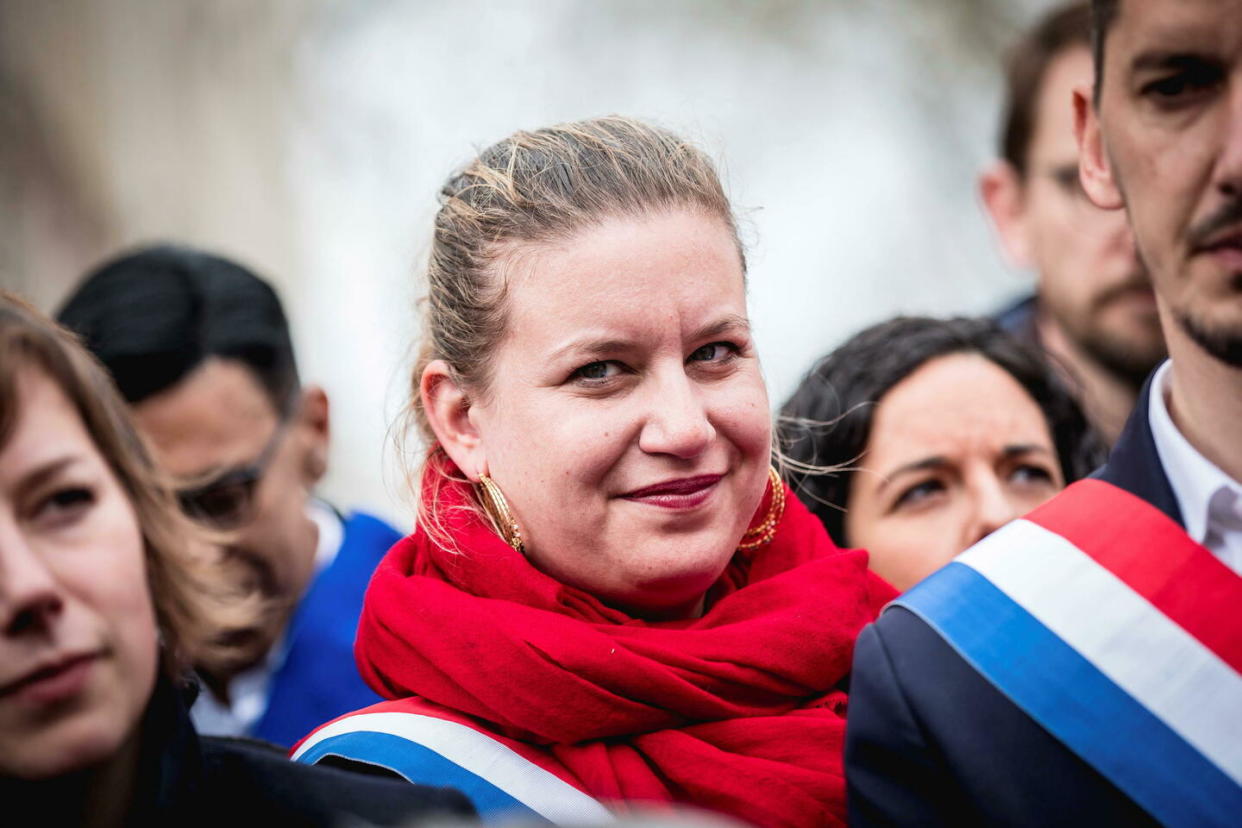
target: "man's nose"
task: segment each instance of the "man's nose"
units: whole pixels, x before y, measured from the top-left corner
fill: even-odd
[[[1217,176],[1218,188],[1225,197],[1234,200],[1242,200],[1242,82],[1236,82],[1231,89],[1224,131],[1222,151],[1217,166]]]

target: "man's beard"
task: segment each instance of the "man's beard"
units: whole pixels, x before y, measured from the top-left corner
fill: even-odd
[[[1097,328],[1087,332],[1085,336],[1076,340],[1077,344],[1087,355],[1107,372],[1133,388],[1139,388],[1154,369],[1168,354],[1164,349],[1136,348],[1133,344],[1107,334]]]
[[[1242,324],[1232,329],[1213,330],[1201,319],[1197,319],[1187,311],[1179,310],[1174,313],[1177,322],[1190,338],[1208,353],[1231,367],[1242,368]],[[1242,223],[1242,199],[1236,198],[1231,200],[1190,230],[1187,241],[1194,250],[1209,243],[1214,235]],[[1242,273],[1234,273],[1230,287],[1242,299]]]
[[[1109,289],[1093,298],[1090,309],[1081,324],[1074,319],[1054,317],[1070,340],[1089,358],[1111,375],[1137,390],[1151,372],[1167,355],[1156,321],[1152,339],[1148,342],[1137,342],[1132,338],[1117,336],[1095,322],[1107,306],[1130,292],[1150,289],[1150,280],[1142,270],[1135,272],[1124,282]]]
[[[1175,315],[1177,322],[1185,333],[1200,347],[1209,354],[1230,367],[1242,369],[1242,325],[1221,329],[1212,329],[1202,320],[1185,311],[1178,311]],[[1236,293],[1242,295],[1242,274],[1235,274],[1232,285]]]

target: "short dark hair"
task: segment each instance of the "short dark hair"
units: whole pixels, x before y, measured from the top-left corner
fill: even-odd
[[[250,370],[279,414],[289,411],[299,384],[287,320],[274,288],[241,264],[184,246],[158,245],[132,251],[105,263],[87,275],[56,316],[61,323],[77,333],[87,347],[106,366],[126,400],[133,405],[174,386],[209,357],[240,361]]]
[[[1087,475],[1105,458],[1103,445],[1088,424],[1082,410],[1041,352],[1014,339],[989,318],[957,318],[945,320],[922,317],[899,317],[865,329],[817,362],[782,408],[778,429],[781,446],[787,459],[786,479],[795,493],[822,522],[838,545],[846,545],[844,511],[848,504],[854,464],[867,448],[876,407],[892,388],[923,365],[936,358],[957,353],[979,353],[1013,376],[1039,406],[1049,428],[1066,483]],[[806,467],[845,467],[835,472],[806,471]]]
[[[1006,66],[1006,100],[1000,137],[1001,155],[1024,177],[1027,173],[1029,150],[1036,127],[1038,97],[1049,67],[1055,58],[1072,47],[1090,47],[1090,12],[1085,0],[1076,1],[1056,8],[1047,14],[1014,45],[1009,53]]]
[[[1091,37],[1094,71],[1093,100],[1098,105],[1103,80],[1104,58],[1104,47],[1107,31],[1115,19],[1119,8],[1119,0],[1091,0]]]

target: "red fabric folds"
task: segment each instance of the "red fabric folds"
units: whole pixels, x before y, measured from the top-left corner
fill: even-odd
[[[375,690],[388,698],[414,697],[474,718],[487,731],[543,748],[585,791],[603,800],[676,801],[730,814],[760,826],[812,826],[844,823],[843,744],[846,696],[835,688],[849,671],[856,634],[895,593],[867,570],[866,553],[836,549],[817,520],[791,494],[773,542],[751,553],[737,555],[711,593],[702,618],[675,622],[637,620],[539,572],[464,506],[470,494],[463,483],[445,482],[437,500],[460,552],[450,552],[433,543],[422,529],[393,547],[371,581],[359,627],[356,652],[361,672]]]

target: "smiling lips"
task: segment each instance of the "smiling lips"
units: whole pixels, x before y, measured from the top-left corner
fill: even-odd
[[[70,698],[79,692],[89,677],[91,669],[100,655],[97,651],[67,656],[30,671],[14,681],[0,687],[0,699],[13,698],[38,704],[50,704]]]
[[[724,475],[720,473],[668,480],[654,485],[631,491],[620,496],[624,499],[672,510],[682,510],[691,509],[700,505],[708,499]]]

